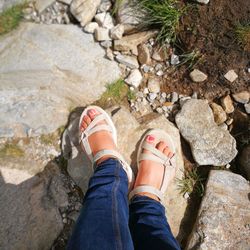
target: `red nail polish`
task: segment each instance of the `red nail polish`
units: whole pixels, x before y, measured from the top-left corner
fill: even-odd
[[[151,142],[154,141],[155,138],[153,136],[149,135],[147,138],[147,140]]]

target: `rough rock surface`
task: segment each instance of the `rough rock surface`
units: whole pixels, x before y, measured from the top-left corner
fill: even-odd
[[[55,1],[53,0],[36,0],[35,3],[36,11],[37,9],[38,13],[41,13],[43,11]]]
[[[25,23],[17,30],[7,35],[0,38],[0,61],[5,63],[0,63],[0,112],[5,115],[0,117],[0,137],[11,137],[17,135],[33,135],[52,132],[66,123],[69,111],[73,106],[85,105],[98,99],[105,90],[105,85],[119,78],[120,71],[116,63],[104,58],[105,52],[98,44],[93,43],[93,36],[82,32],[79,27],[68,25],[41,25]]]
[[[192,154],[196,162],[200,165],[209,165],[220,166],[225,165],[232,161],[235,157],[237,153],[236,144],[235,139],[231,136],[229,132],[224,130],[216,125],[214,121],[213,113],[206,101],[202,100],[191,99],[186,101],[183,105],[181,111],[176,115],[175,120],[178,127],[182,135],[189,143],[191,147]]]
[[[71,12],[75,17],[81,24],[83,27],[91,21],[95,15],[99,5],[100,5],[101,1],[102,0],[73,0],[70,7]]]
[[[178,178],[182,178],[184,166],[182,156],[180,141],[180,136],[178,130],[174,125],[162,116],[141,125],[139,124],[129,111],[122,107],[121,109],[113,108],[107,111],[113,114],[112,118],[117,129],[118,137],[118,148],[125,158],[131,165],[136,172],[136,152],[138,144],[137,144],[147,129],[152,128],[160,128],[172,135],[176,144],[177,152],[177,166],[179,166],[176,176]],[[85,193],[89,178],[92,172],[91,164],[86,158],[79,146],[77,136],[80,112],[76,117],[72,117],[72,121],[63,136],[63,150],[64,156],[68,158],[68,172]],[[178,193],[176,179],[168,188],[164,203],[166,208],[170,225],[174,235],[178,234],[180,228],[180,224],[185,212],[186,204],[186,200]]]
[[[52,163],[47,165],[44,171],[36,175],[32,175],[24,169],[20,169],[12,168],[10,159],[7,164],[0,163],[0,207],[1,211],[0,216],[0,249],[7,249],[11,250],[18,249],[50,249],[55,239],[56,239],[63,228],[63,224],[59,209],[68,205],[68,200],[67,191],[64,187],[58,166]]]
[[[0,13],[9,8],[17,4],[19,4],[25,2],[25,0],[1,0],[0,3]]]
[[[249,249],[250,236],[249,232],[250,218],[250,208],[249,196],[250,188],[249,184],[242,176],[223,170],[212,170],[210,173],[206,188],[205,196],[203,198],[196,223],[186,249],[198,249],[203,250],[208,249],[213,250],[218,249],[222,250],[237,249],[245,250]]]

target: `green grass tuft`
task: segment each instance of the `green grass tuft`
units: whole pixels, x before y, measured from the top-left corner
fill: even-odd
[[[189,53],[185,53],[179,56],[179,57],[181,61],[177,66],[186,65],[189,70],[193,69],[194,66],[201,61],[202,57],[201,53],[199,51],[195,50],[193,50],[193,51]]]
[[[189,171],[186,171],[182,179],[177,179],[178,184],[178,188],[179,190],[182,195],[186,194],[186,193],[190,195],[193,192],[197,194],[201,197],[203,196],[204,192],[204,188],[203,184],[204,178],[203,178],[197,173],[197,169],[196,168]]]
[[[237,24],[235,30],[236,37],[239,44],[244,47],[247,51],[250,51],[250,23],[246,23],[248,24]]]
[[[181,7],[179,0],[139,0],[134,3],[135,9],[135,14],[141,20],[142,24],[141,23],[142,28],[155,28],[160,30],[157,37],[157,41],[164,43],[165,42],[175,42],[177,33],[179,27],[179,23],[180,17],[185,13],[185,8]]]
[[[6,143],[0,150],[0,158],[9,157],[22,157],[24,156],[24,152],[17,144],[11,143]]]
[[[19,24],[23,17],[22,11],[26,6],[26,4],[18,4],[20,5],[16,5],[6,10],[2,13],[0,15],[0,35],[6,34],[7,33],[18,27]]]

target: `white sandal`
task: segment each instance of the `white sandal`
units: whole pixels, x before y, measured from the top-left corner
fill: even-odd
[[[137,156],[137,166],[139,169],[141,160],[147,160],[159,163],[161,163],[164,168],[164,174],[161,185],[160,190],[154,187],[149,185],[144,185],[138,186],[131,191],[129,195],[129,200],[131,200],[136,194],[145,192],[150,193],[157,196],[162,204],[164,197],[164,193],[166,190],[168,185],[167,178],[166,178],[170,171],[176,171],[176,150],[173,142],[170,136],[165,131],[158,129],[151,129],[143,138],[139,146]],[[161,141],[165,142],[168,146],[170,150],[174,155],[170,158],[153,146],[155,145],[150,144],[146,141],[146,137],[150,135],[154,135],[156,144]],[[153,154],[143,153],[142,152],[143,149],[150,151]]]
[[[129,186],[131,188],[133,184],[134,178],[134,176],[131,168],[127,162],[124,159],[120,153],[115,150],[102,150],[93,155],[88,139],[89,136],[94,133],[100,131],[104,131],[102,130],[108,131],[112,133],[112,137],[116,146],[117,146],[117,132],[115,127],[109,115],[101,108],[97,106],[88,106],[83,112],[81,115],[79,123],[79,131],[80,137],[79,142],[83,147],[85,151],[85,152],[92,163],[93,164],[106,155],[110,155],[119,160],[122,164],[123,168],[127,174],[128,178]],[[85,130],[81,132],[81,126],[84,115],[88,115],[88,111],[92,109],[93,109],[99,112],[100,114],[95,117],[94,119]],[[99,122],[105,120],[107,124],[98,124]]]

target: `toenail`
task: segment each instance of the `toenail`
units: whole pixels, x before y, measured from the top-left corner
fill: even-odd
[[[94,115],[96,114],[96,110],[92,109],[90,111],[89,109],[89,114]]]
[[[147,136],[147,141],[153,142],[155,138],[151,135]]]

